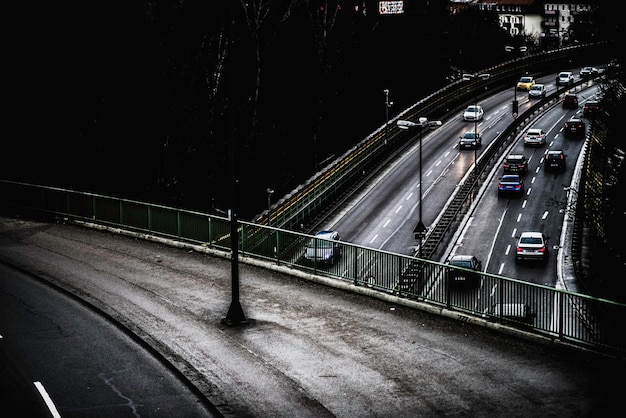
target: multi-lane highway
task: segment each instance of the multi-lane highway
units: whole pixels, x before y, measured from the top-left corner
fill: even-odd
[[[427,229],[431,226],[473,163],[490,144],[513,120],[511,102],[515,95],[519,103],[519,114],[523,112],[539,99],[529,99],[525,91],[514,91],[514,86],[509,90],[494,94],[479,103],[485,110],[485,117],[478,123],[463,121],[461,113],[455,118],[445,121],[442,126],[423,133],[421,151],[419,141],[372,183],[368,189],[354,199],[324,227],[340,231],[344,240],[356,244],[402,254],[416,255],[417,242],[413,232],[420,215],[420,151],[422,160],[421,177],[421,217]],[[559,102],[530,123],[527,127],[540,126],[547,134],[546,144],[539,147],[525,146],[521,138],[500,153],[502,157],[511,153],[524,154],[529,160],[529,170],[525,178],[526,192],[522,198],[498,197],[497,182],[502,172],[501,163],[496,164],[494,169],[481,184],[482,192],[468,219],[466,227],[450,248],[452,252],[473,254],[483,261],[483,271],[551,286],[555,285],[555,251],[551,252],[550,262],[546,265],[515,264],[513,252],[516,237],[523,230],[542,230],[550,239],[550,245],[559,246],[559,236],[565,210],[566,194],[571,181],[573,169],[585,140],[565,138],[562,132],[564,121],[576,114],[581,115],[583,103],[598,92],[597,83],[589,82],[584,89],[577,92],[580,101],[578,109],[564,109]],[[543,169],[544,153],[550,149],[561,149],[565,151],[568,163],[565,172],[546,173]],[[482,136],[482,146],[476,150],[459,150],[458,141],[463,132],[476,129]],[[546,84],[548,96],[556,90],[555,74],[537,78],[537,83]],[[577,78],[578,69],[572,69]],[[448,257],[449,251],[441,261]]]

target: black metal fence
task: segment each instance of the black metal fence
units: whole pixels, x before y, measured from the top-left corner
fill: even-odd
[[[237,221],[237,237],[231,237],[231,220],[225,217],[107,196],[57,188],[0,180],[1,210],[7,216],[43,217],[81,221],[132,232],[197,245],[230,253],[234,238],[241,257],[261,260],[351,284],[355,289],[367,288],[380,295],[394,295],[402,299],[418,301],[454,312],[459,312],[489,321],[508,324],[556,340],[614,355],[626,355],[626,338],[623,332],[623,321],[626,317],[626,305],[610,301],[486,273],[476,273],[437,262],[378,250],[342,242],[340,251],[326,262],[304,258],[306,245],[314,236],[249,222]],[[453,273],[464,273],[468,279],[465,286],[454,285],[449,279]],[[480,303],[487,300],[498,301],[488,306]]]

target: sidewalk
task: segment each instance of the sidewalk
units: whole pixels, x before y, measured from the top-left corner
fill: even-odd
[[[222,323],[231,303],[231,262],[225,254],[213,253],[202,247],[161,243],[75,225],[50,224],[0,217],[0,260],[17,266],[73,292],[110,315],[164,355],[188,377],[226,417],[432,417],[447,416],[498,417],[557,416],[596,417],[618,409],[622,390],[607,377],[621,375],[626,369],[624,362],[527,336],[501,326],[483,327],[478,319],[456,315],[457,319],[437,315],[438,309],[386,295],[380,299],[353,292],[349,284],[323,280],[276,265],[240,261],[240,300],[248,323],[230,327]]]

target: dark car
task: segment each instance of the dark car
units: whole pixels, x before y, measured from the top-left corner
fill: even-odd
[[[451,285],[465,285],[474,284],[480,280],[480,273],[482,269],[482,262],[472,255],[453,255],[448,261],[447,275],[448,281]]]
[[[586,102],[583,108],[583,117],[587,118],[591,118],[599,111],[600,107],[599,101],[591,100]]]
[[[569,93],[568,93],[564,95],[563,104],[563,108],[570,109],[574,109],[578,108],[579,105],[578,98],[575,94]]]
[[[502,196],[504,195],[511,194],[519,196],[523,195],[525,187],[523,179],[517,174],[508,174],[501,177],[498,183],[498,196]]]
[[[508,174],[513,173],[526,174],[528,170],[528,159],[524,155],[520,154],[509,154],[505,159],[503,163],[503,172]]]
[[[586,66],[588,67],[584,67],[581,69],[579,74],[581,78],[589,78],[597,76],[599,72],[598,68],[594,67],[592,67]]]
[[[545,171],[564,171],[566,166],[566,156],[562,150],[551,150],[546,153],[545,159],[544,166]]]
[[[576,118],[572,118],[565,122],[564,127],[564,133],[565,137],[580,138],[584,137],[586,132],[586,123],[582,119]]]
[[[476,133],[473,131],[466,131],[464,135],[460,137],[459,142],[459,149],[476,149],[480,148],[481,144],[481,138],[480,133]]]

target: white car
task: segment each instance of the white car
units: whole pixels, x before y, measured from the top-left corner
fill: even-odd
[[[522,232],[518,240],[516,248],[516,253],[515,257],[516,261],[531,260],[537,260],[547,262],[548,258],[548,245],[546,236],[541,232],[529,231],[531,232]]]
[[[529,99],[534,98],[541,98],[541,99],[546,97],[546,88],[544,84],[536,84],[532,86],[528,92],[528,95]]]
[[[478,121],[482,120],[484,113],[483,108],[479,105],[471,105],[466,108],[466,109],[463,114],[463,119],[466,121]]]
[[[561,72],[557,75],[556,80],[556,84],[557,86],[561,85],[565,85],[568,86],[573,84],[574,82],[574,76],[572,72],[566,71],[565,72]]]
[[[529,128],[524,135],[524,145],[530,145],[543,146],[546,141],[546,132],[539,128]]]

